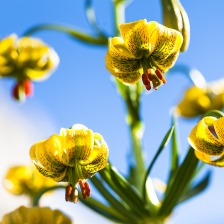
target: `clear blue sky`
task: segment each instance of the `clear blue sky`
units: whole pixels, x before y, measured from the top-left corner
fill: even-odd
[[[115,87],[111,81],[109,72],[105,69],[104,60],[107,47],[97,47],[83,44],[62,33],[55,31],[42,31],[32,35],[42,39],[56,50],[60,58],[60,65],[54,74],[46,82],[35,84],[35,95],[24,104],[20,104],[11,100],[9,96],[13,84],[12,80],[0,80],[1,93],[4,94],[6,100],[1,100],[0,108],[9,107],[22,114],[31,122],[35,119],[34,123],[40,121],[36,130],[44,138],[50,136],[53,132],[58,133],[61,127],[69,127],[76,123],[82,123],[93,130],[102,134],[110,147],[110,161],[123,173],[127,173],[128,161],[127,156],[130,146],[127,126],[125,122],[125,109],[121,99],[117,94]],[[193,68],[197,68],[204,76],[207,81],[212,81],[223,77],[224,64],[223,59],[224,43],[224,18],[223,13],[224,1],[218,0],[191,1],[183,0],[181,1],[187,12],[190,19],[191,29],[191,40],[189,50],[181,55],[176,63],[183,63]],[[91,33],[84,11],[84,1],[65,0],[67,1],[51,0],[46,1],[42,0],[35,1],[23,0],[0,0],[0,39],[12,33],[20,35],[31,26],[46,22],[68,24]],[[146,165],[150,162],[170,124],[170,110],[181,98],[183,91],[191,85],[188,79],[180,74],[176,74],[169,78],[167,83],[157,91],[143,96],[142,101],[142,117],[146,126],[144,138],[144,149],[147,154]],[[223,202],[224,198],[223,187],[224,169],[208,167],[205,168],[213,170],[212,182],[206,191],[193,199],[177,207],[173,215],[173,224],[219,224],[224,223],[223,212]],[[162,21],[160,1],[135,0],[126,9],[126,22],[147,18],[147,20]],[[112,29],[112,24],[110,18],[112,14],[112,4],[110,0],[104,1],[94,1],[99,22],[106,32],[110,34]],[[58,207],[52,197],[50,203],[56,208],[60,208],[66,211],[66,205],[68,213],[72,215],[77,224],[82,224],[78,217],[85,216],[85,208],[75,205],[71,206],[60,201],[65,199],[63,194],[58,193],[62,198],[57,199]],[[169,149],[167,148],[157,162],[151,177],[159,177],[163,180],[166,180],[169,158]],[[179,119],[181,141],[183,154],[187,151],[187,137],[196,120]],[[47,118],[49,118],[49,122],[40,122]],[[48,201],[43,202],[48,206]],[[110,222],[102,221],[106,224]],[[34,139],[37,141],[42,139]]]

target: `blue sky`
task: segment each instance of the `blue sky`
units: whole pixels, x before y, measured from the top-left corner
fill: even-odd
[[[32,35],[42,39],[56,50],[60,58],[60,64],[57,70],[47,81],[35,84],[35,95],[24,104],[13,101],[10,97],[13,81],[0,79],[1,107],[8,113],[0,113],[1,119],[0,129],[4,126],[5,137],[11,134],[10,128],[5,129],[6,122],[3,123],[5,116],[14,131],[19,124],[26,134],[32,129],[33,136],[27,140],[24,151],[24,157],[21,161],[29,161],[28,152],[30,144],[47,137],[54,133],[58,133],[61,127],[69,127],[76,123],[82,123],[94,131],[102,134],[110,147],[110,161],[123,173],[127,173],[128,155],[130,145],[127,126],[125,122],[125,108],[121,99],[118,95],[109,73],[105,68],[104,61],[106,47],[98,47],[84,44],[71,38],[66,34],[55,31],[41,31]],[[224,2],[220,0],[209,1],[205,0],[191,1],[183,0],[181,1],[187,12],[190,19],[191,29],[191,42],[187,52],[180,54],[177,63],[186,65],[192,68],[197,68],[204,76],[207,81],[212,81],[223,77],[224,66],[222,53],[224,49],[224,19],[223,14]],[[21,36],[31,26],[42,23],[54,23],[67,24],[88,32],[92,32],[85,17],[84,8],[84,1],[65,0],[67,1],[51,0],[46,1],[42,0],[34,1],[22,0],[18,1],[12,0],[1,0],[0,27],[0,39],[14,32]],[[175,74],[168,79],[167,84],[162,87],[158,91],[143,95],[141,115],[145,123],[144,148],[147,155],[145,164],[149,164],[170,124],[170,110],[181,98],[184,90],[191,85],[188,79],[181,74]],[[205,167],[213,171],[212,181],[208,189],[198,196],[177,207],[172,218],[174,224],[183,224],[187,223],[198,224],[219,224],[224,223],[222,211],[224,195],[223,190],[223,184],[224,170],[219,168]],[[145,18],[149,21],[155,20],[162,23],[160,1],[135,0],[130,3],[126,9],[126,21],[129,22]],[[83,223],[81,219],[87,212],[82,205],[73,205],[62,202],[64,196],[60,192],[48,200],[43,200],[43,205],[51,205],[55,208],[60,208],[70,214],[74,219],[76,224]],[[100,24],[108,34],[112,33],[112,24],[111,20],[112,10],[111,0],[94,2],[98,18]],[[166,181],[169,158],[169,151],[167,147],[157,162],[152,173],[152,177],[158,177]],[[198,119],[188,120],[180,118],[179,122],[180,136],[183,155],[187,152],[187,136]],[[87,213],[95,219],[95,223],[100,223],[100,219],[91,213]],[[17,138],[18,145],[22,145],[23,138]],[[19,154],[15,149],[13,163]],[[6,158],[12,165],[11,153]],[[21,124],[21,116],[24,120],[24,128]],[[7,140],[3,148],[7,152]],[[5,167],[1,166],[0,170],[4,171]],[[102,221],[106,224],[111,222]],[[15,130],[13,135],[17,135]]]

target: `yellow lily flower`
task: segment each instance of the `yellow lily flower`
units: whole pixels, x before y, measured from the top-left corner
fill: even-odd
[[[17,224],[66,224],[72,224],[72,223],[71,219],[59,210],[53,210],[48,207],[36,207],[28,208],[24,206],[22,206],[11,212],[3,216],[2,220],[0,224],[12,224],[10,223]]]
[[[121,37],[114,37],[109,40],[109,45],[105,60],[106,62],[106,68],[117,78],[126,85],[136,84],[142,76],[142,80],[147,90],[151,89],[150,81],[152,82],[154,89],[158,89],[159,86],[166,82],[165,78],[163,76],[164,73],[173,66],[178,56],[183,39],[181,33],[173,29],[168,28],[154,21],[147,23],[146,19],[120,25]]]
[[[189,144],[195,149],[195,153],[196,157],[206,163],[217,166],[224,166],[224,135],[223,131],[224,123],[224,117],[218,119],[214,117],[208,116],[210,117],[205,117],[199,121],[199,122],[193,129],[190,134],[188,138]]]
[[[194,117],[203,114],[208,111],[216,109],[217,110],[221,110],[224,106],[224,79],[221,79],[206,85],[205,87],[201,87],[201,88],[194,86],[187,89],[184,95],[182,100],[178,103],[177,108],[178,113],[182,116],[185,117]]]
[[[36,167],[40,173],[47,177],[49,177],[58,182],[70,182],[66,189],[66,194],[65,199],[67,201],[78,202],[78,193],[77,186],[79,183],[82,193],[84,199],[90,196],[90,189],[86,179],[91,177],[98,171],[104,168],[108,161],[108,154],[109,150],[107,145],[103,138],[100,134],[94,132],[83,125],[77,124],[70,129],[61,128],[60,135],[54,134],[49,138],[33,145],[30,150],[30,156]]]
[[[14,34],[13,34],[1,40],[0,41],[0,77],[14,77],[17,81],[13,89],[13,94],[14,98],[19,100],[23,100],[33,94],[33,90],[32,81],[42,81],[48,78],[53,71],[57,66],[59,62],[59,58],[57,54],[54,49],[48,46],[40,40],[36,38],[25,37],[19,38]]]
[[[45,177],[39,173],[33,165],[25,165],[23,166],[14,166],[9,168],[4,179],[4,185],[7,190],[12,193],[18,195],[26,194],[32,197],[41,189],[46,187],[50,187],[55,185],[54,181],[50,179]]]

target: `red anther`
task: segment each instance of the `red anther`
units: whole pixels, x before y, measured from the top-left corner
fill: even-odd
[[[33,95],[34,87],[33,82],[27,79],[23,81],[24,93],[25,91],[26,96],[31,97]]]
[[[148,79],[151,81],[152,81],[152,74],[150,69],[148,68],[146,71]]]
[[[90,196],[90,187],[88,183],[89,182],[83,181],[81,179],[77,182],[79,182],[80,188],[82,193],[83,199],[87,199],[85,198]]]
[[[145,86],[150,84],[150,81],[145,73],[144,75],[143,73],[142,77],[142,81]]]
[[[149,82],[149,85],[145,85],[146,89],[149,91],[151,88],[151,84]]]
[[[14,87],[13,88],[12,95],[14,99],[19,100],[19,83],[16,83]]]
[[[165,84],[166,82],[166,80],[159,69],[157,69],[156,68],[155,73],[160,80]]]
[[[71,201],[72,199],[72,192],[73,188],[71,183],[69,186],[66,186],[65,196],[65,200],[67,201]]]
[[[90,197],[90,187],[87,181],[86,183],[85,181],[84,186],[85,184],[86,193],[87,197]]]

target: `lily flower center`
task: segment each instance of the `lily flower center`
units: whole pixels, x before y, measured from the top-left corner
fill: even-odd
[[[75,164],[74,167],[69,167],[68,170],[69,185],[66,187],[65,194],[65,200],[71,202],[77,203],[78,201],[78,186],[79,184],[82,193],[83,199],[86,199],[86,197],[90,197],[90,187],[88,183],[84,178],[79,164],[77,160],[73,163]]]
[[[80,188],[82,193],[83,199],[86,199],[86,197],[90,197],[90,187],[87,181],[85,180],[79,179],[77,184],[73,185],[75,184],[70,183],[68,184],[70,185],[66,186],[65,195],[65,200],[71,202],[77,203],[78,201],[78,185],[79,183]]]
[[[148,91],[149,90],[151,89],[151,83],[152,81],[153,88],[156,90],[158,90],[158,87],[161,86],[161,85],[166,83],[166,79],[164,77],[162,73],[159,69],[153,68],[147,68],[145,73],[142,76],[142,81]]]
[[[149,90],[151,89],[151,83],[155,90],[158,90],[158,87],[166,83],[166,79],[164,77],[162,73],[159,69],[152,65],[152,61],[151,63],[150,59],[144,57],[141,59],[141,63],[143,68],[144,73],[142,75],[142,81],[148,91]]]

